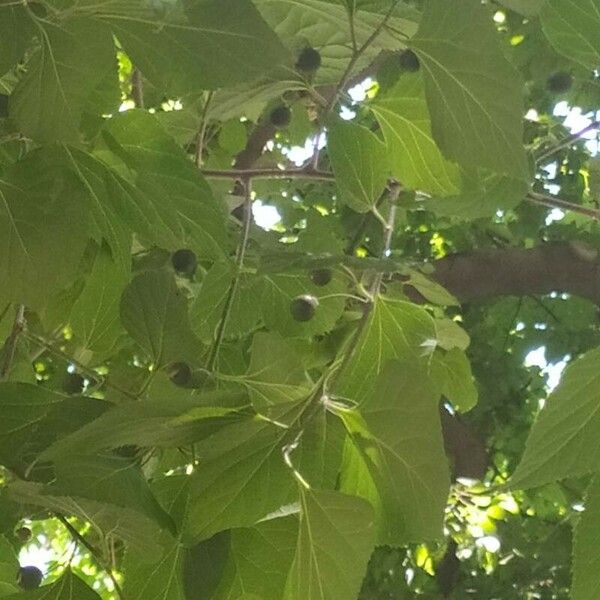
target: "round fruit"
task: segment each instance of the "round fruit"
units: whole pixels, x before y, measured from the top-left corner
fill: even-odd
[[[306,47],[299,54],[296,64],[296,69],[303,73],[313,73],[317,71],[321,65],[322,60],[319,51],[311,47]]]
[[[285,105],[280,105],[272,110],[269,116],[270,123],[278,128],[283,128],[289,125],[292,115],[291,110]]]
[[[184,387],[190,384],[192,380],[192,372],[191,367],[187,364],[183,362],[173,363],[170,370],[171,372],[170,380],[175,384]]]
[[[15,530],[15,535],[19,542],[23,544],[27,543],[31,540],[32,536],[32,532],[30,528],[23,526]]]
[[[318,286],[326,286],[331,282],[333,275],[331,270],[326,268],[322,268],[313,270],[310,274],[310,278],[313,283]]]
[[[550,92],[558,94],[564,93],[570,90],[573,83],[573,79],[572,75],[566,72],[556,72],[549,77],[547,81],[547,88]]]
[[[17,577],[17,581],[21,588],[25,590],[32,590],[39,587],[43,578],[43,574],[41,570],[34,566],[26,566],[20,568]]]
[[[417,55],[411,50],[407,49],[402,52],[399,57],[399,63],[401,68],[405,71],[413,73],[418,71],[420,67],[420,61]]]
[[[85,380],[83,376],[77,373],[67,373],[63,381],[62,387],[64,392],[70,395],[80,394],[83,392],[85,385]]]
[[[174,252],[171,257],[171,260],[173,267],[178,273],[190,276],[196,272],[197,266],[197,259],[196,255],[192,250],[186,249],[181,249]]]
[[[314,316],[319,303],[317,297],[310,295],[300,295],[293,299],[290,305],[290,311],[294,320],[301,322],[310,321]]]

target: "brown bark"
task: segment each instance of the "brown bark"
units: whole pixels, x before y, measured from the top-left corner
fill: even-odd
[[[556,292],[572,294],[600,304],[600,252],[596,249],[578,242],[542,244],[531,249],[517,248],[506,248],[474,251],[469,253],[451,255],[434,262],[435,271],[432,277],[456,296],[462,304],[507,295],[521,296],[540,295]]]

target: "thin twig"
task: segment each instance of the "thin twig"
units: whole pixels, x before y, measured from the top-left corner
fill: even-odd
[[[595,121],[584,128],[570,135],[554,146],[541,153],[536,159],[536,163],[540,163],[548,159],[561,150],[567,148],[577,141],[587,133],[596,130],[600,128],[600,121]]]
[[[85,547],[90,553],[95,560],[107,574],[111,580],[115,589],[115,591],[120,600],[126,600],[121,587],[109,563],[103,559],[102,553],[85,538],[67,519],[64,515],[55,513],[56,518],[60,521],[72,536],[73,540]]]
[[[100,385],[104,385],[124,395],[133,400],[137,400],[138,396],[130,391],[126,390],[106,379],[95,371],[53,345],[53,344],[42,337],[35,334],[29,331],[24,331],[23,336],[32,341],[49,352],[76,366],[80,372],[88,375]]]
[[[353,54],[342,76],[330,101],[327,112],[331,111],[335,105],[338,95],[344,88],[349,78],[354,67],[362,55],[381,33],[392,15],[400,0],[393,0],[390,8],[378,26],[370,35],[367,39]]]
[[[16,351],[18,340],[25,327],[25,319],[24,315],[25,311],[25,306],[21,304],[17,306],[16,314],[11,332],[5,343],[4,350],[5,353],[2,368],[0,372],[0,379],[6,379],[8,376],[12,367]]]
[[[375,276],[369,290],[370,301],[364,303],[362,316],[345,352],[343,359],[337,368],[333,381],[335,382],[343,372],[353,357],[359,344],[363,332],[367,324],[376,299],[379,293],[383,279],[383,272],[379,271]],[[391,184],[389,196],[391,202],[387,221],[384,227],[384,244],[381,256],[386,259],[390,252],[397,211],[397,200],[401,190],[400,184]]]
[[[570,211],[587,216],[596,220],[600,221],[600,210],[575,204],[552,196],[535,192],[529,192],[526,197],[526,200],[532,203],[551,208],[556,208],[567,211]]]
[[[198,168],[201,168],[203,161],[202,159],[204,143],[208,121],[208,113],[214,94],[212,91],[207,93],[205,100],[201,118],[201,124],[196,139],[195,159],[195,163]]]
[[[211,372],[214,370],[219,350],[223,340],[227,323],[229,318],[239,283],[240,275],[243,267],[247,247],[249,239],[250,229],[252,221],[252,186],[250,178],[244,178],[243,183],[245,196],[243,205],[244,213],[241,237],[237,248],[235,265],[236,269],[226,297],[220,321],[216,331],[215,339],[211,349],[207,363],[207,370]]]
[[[134,68],[131,75],[132,97],[134,101],[136,107],[142,109],[144,108],[144,97],[142,77],[141,73],[138,68]]]
[[[307,169],[290,169],[260,168],[258,169],[228,170],[202,170],[201,172],[206,178],[213,179],[224,179],[245,180],[258,178],[277,179],[312,179],[328,181],[336,180],[332,172]]]

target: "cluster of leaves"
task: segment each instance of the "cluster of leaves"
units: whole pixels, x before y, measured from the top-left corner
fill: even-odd
[[[599,104],[599,0],[577,0],[574,11],[561,0],[506,0],[494,6],[474,0],[406,2],[387,0],[51,0],[0,3],[0,335],[5,341],[0,360],[0,598],[224,600],[379,600],[409,597],[565,597],[569,586],[570,526],[586,488],[586,508],[575,533],[574,600],[592,600],[599,583],[597,537],[600,491],[597,470],[599,331],[593,303],[571,297],[511,298],[464,306],[435,281],[435,260],[454,253],[559,240],[600,244],[597,227],[585,216],[547,223],[548,209],[524,201],[531,189],[544,193],[552,183],[572,205],[592,204],[593,163],[581,144],[561,144],[567,133],[551,111],[559,98],[590,110]],[[442,422],[474,427],[488,457],[473,475],[484,483],[451,486],[452,475],[464,475]],[[543,344],[550,360],[578,355],[532,428],[545,389],[542,375],[522,364],[527,351]],[[18,548],[35,549],[50,540],[63,550],[47,574],[17,560]],[[268,231],[253,224],[253,203],[276,207],[280,222]],[[317,150],[302,169],[292,167],[290,149],[310,140]],[[345,92],[368,76],[374,81],[363,104],[352,104]],[[483,532],[503,541],[500,553],[477,543]],[[356,113],[351,121],[339,118],[341,108]]]

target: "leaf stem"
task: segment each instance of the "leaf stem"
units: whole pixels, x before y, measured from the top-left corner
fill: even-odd
[[[594,121],[584,128],[568,136],[563,140],[540,154],[536,159],[536,163],[538,164],[548,159],[561,150],[567,148],[577,141],[588,132],[600,129],[600,121]]]
[[[16,314],[11,332],[5,343],[4,350],[5,353],[2,368],[0,372],[0,379],[6,379],[8,376],[12,367],[16,351],[18,340],[26,325],[24,314],[25,314],[25,306],[21,304],[17,306]]]
[[[389,20],[400,0],[393,0],[387,13],[379,24],[360,47],[354,51],[352,56],[339,82],[327,108],[327,113],[331,111],[335,105],[338,95],[344,88],[349,78],[354,67],[362,55],[381,33]]]
[[[209,372],[213,371],[217,360],[219,349],[223,341],[226,327],[231,311],[239,283],[240,275],[243,267],[247,247],[249,239],[250,229],[252,221],[252,186],[250,177],[243,178],[244,196],[244,212],[241,237],[237,248],[235,264],[236,268],[233,279],[229,288],[219,323],[216,332],[215,339],[210,352],[206,367]]]
[[[575,204],[552,196],[535,192],[529,192],[526,197],[526,200],[531,203],[551,208],[556,208],[573,212],[587,216],[596,220],[600,221],[600,210]]]
[[[258,178],[277,179],[312,179],[328,181],[334,181],[334,175],[332,172],[309,169],[287,169],[265,168],[256,168],[258,169],[226,170],[202,170],[201,172],[204,177],[211,179],[232,179],[245,180]]]
[[[96,561],[107,574],[111,580],[115,589],[115,591],[120,600],[125,600],[124,593],[110,565],[102,556],[101,552],[86,539],[67,519],[63,514],[55,513],[56,518],[59,520],[68,531],[74,541],[80,544],[87,549]]]
[[[203,163],[202,156],[203,154],[204,140],[208,123],[208,114],[214,94],[212,91],[206,95],[201,118],[201,124],[196,139],[195,160],[195,164],[200,169]]]

